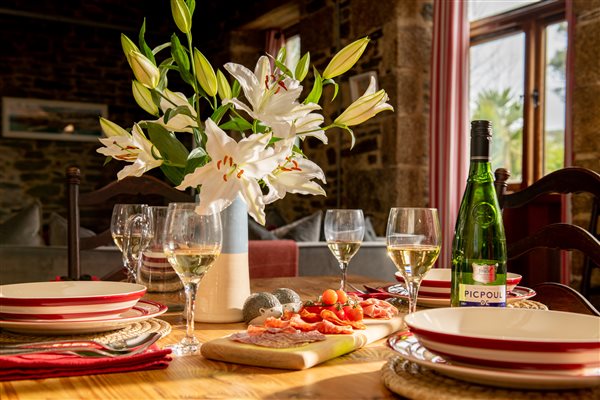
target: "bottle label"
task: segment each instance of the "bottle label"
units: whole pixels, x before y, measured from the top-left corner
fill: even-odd
[[[487,284],[491,283],[496,281],[496,276],[497,264],[482,264],[472,263],[473,276],[473,280],[480,283]]]
[[[477,285],[459,284],[459,306],[487,306],[504,307],[506,304],[506,285],[497,285],[487,286]]]

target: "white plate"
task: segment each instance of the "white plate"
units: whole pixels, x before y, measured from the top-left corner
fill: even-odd
[[[146,320],[160,315],[166,312],[168,307],[159,303],[145,300],[139,300],[137,304],[131,309],[117,316],[110,319],[102,319],[79,321],[71,321],[67,322],[63,321],[29,320],[25,321],[13,320],[0,320],[0,328],[15,332],[51,335],[68,334],[91,333],[108,331],[118,329],[126,326],[132,323]]]
[[[433,370],[450,377],[470,382],[489,385],[498,387],[528,389],[565,389],[586,388],[600,385],[600,368],[589,368],[585,369],[536,372],[464,365],[448,362],[442,358],[430,352],[418,342],[414,336],[406,331],[392,336],[388,340],[389,346],[403,357],[416,364]]]
[[[512,303],[517,301],[529,299],[536,295],[536,292],[532,289],[520,286],[516,286],[514,290],[508,293],[507,298],[507,303]],[[419,296],[417,303],[420,305],[427,307],[450,307],[450,299],[448,298],[429,297],[425,296]],[[393,285],[385,289],[402,297],[406,297],[406,291],[402,285]]]

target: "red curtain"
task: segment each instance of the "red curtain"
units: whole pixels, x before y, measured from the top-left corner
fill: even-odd
[[[469,157],[468,104],[468,72],[469,26],[467,16],[466,2],[455,0],[436,0],[434,4],[434,15],[431,75],[430,149],[430,175],[429,186],[430,206],[438,209],[442,231],[442,248],[436,267],[446,268],[450,267],[451,247],[458,210],[467,178]]]
[[[285,46],[285,37],[283,31],[280,29],[269,29],[266,33],[266,42],[265,47],[266,53],[270,55],[275,58],[276,58],[279,51],[281,47]],[[274,70],[274,63],[273,59],[270,59],[271,65],[271,70]]]

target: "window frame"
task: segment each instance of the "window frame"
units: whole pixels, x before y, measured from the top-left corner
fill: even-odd
[[[546,54],[545,30],[547,26],[566,20],[566,7],[565,0],[546,0],[502,13],[470,22],[470,47],[476,45],[495,40],[519,32],[523,32],[525,36],[525,58],[523,112],[523,136],[522,181],[518,183],[510,183],[508,189],[512,191],[525,188],[544,175],[544,125]],[[534,93],[537,89],[537,102],[534,98]]]

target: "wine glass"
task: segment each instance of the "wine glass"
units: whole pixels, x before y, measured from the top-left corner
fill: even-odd
[[[149,239],[147,220],[144,213],[148,206],[145,204],[114,204],[111,220],[111,234],[114,242],[122,253],[122,259],[124,267],[127,272],[127,282],[136,282],[138,264],[143,248]]]
[[[386,234],[388,254],[404,279],[404,283],[409,296],[409,314],[416,311],[417,298],[420,285],[424,276],[431,268],[439,256],[441,243],[440,228],[437,209],[427,208],[391,208],[389,215]]]
[[[342,274],[342,278],[340,284],[340,289],[346,292],[346,273],[349,261],[357,252],[361,245],[364,236],[365,228],[364,216],[362,210],[358,209],[333,209],[326,211],[324,226],[325,237],[329,248],[338,261]]]
[[[222,233],[220,213],[216,212],[206,215],[196,213],[196,203],[169,203],[163,239],[163,250],[169,262],[178,275],[184,285],[186,297],[186,336],[177,344],[171,347],[174,354],[179,355],[195,354],[199,349],[201,344],[194,335],[194,311],[195,299],[198,285],[220,254],[222,245]]]

